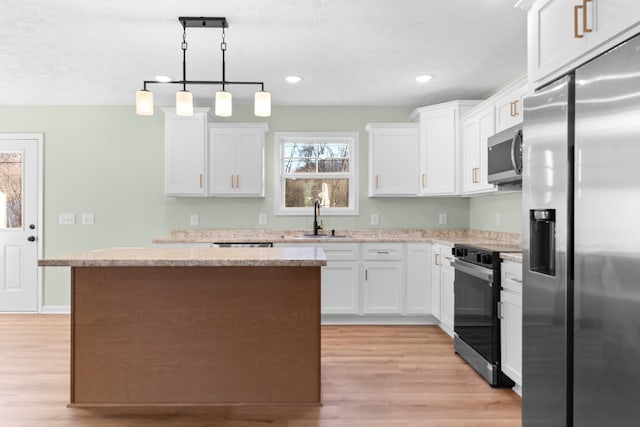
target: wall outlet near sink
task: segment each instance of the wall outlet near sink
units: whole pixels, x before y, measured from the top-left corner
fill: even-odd
[[[448,221],[448,217],[447,213],[439,213],[439,224],[442,225],[446,225]]]
[[[370,224],[373,225],[378,225],[379,223],[379,214],[377,213],[371,213],[370,218]]]
[[[191,214],[190,217],[190,225],[193,226],[198,226],[199,224],[199,215],[197,214]]]
[[[260,225],[266,225],[267,223],[267,214],[265,213],[259,213],[259,218],[258,220]]]

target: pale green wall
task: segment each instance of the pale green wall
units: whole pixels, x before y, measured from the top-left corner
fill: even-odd
[[[163,117],[158,108],[154,117],[141,117],[135,114],[132,107],[0,107],[0,132],[42,132],[44,136],[44,250],[47,257],[90,249],[113,246],[147,246],[153,238],[166,237],[171,229],[189,227],[189,214],[200,214],[200,228],[258,228],[258,213],[268,213],[268,227],[279,229],[300,229],[312,227],[310,217],[273,217],[273,131],[360,131],[360,216],[324,218],[326,228],[369,228],[369,214],[375,211],[380,215],[379,228],[472,228],[515,232],[520,232],[519,216],[521,207],[514,196],[493,196],[472,198],[396,198],[372,199],[367,197],[367,168],[368,150],[365,124],[371,122],[409,122],[410,107],[274,107],[272,117],[257,121],[248,108],[234,107],[234,122],[264,121],[269,124],[266,159],[266,197],[262,199],[182,198],[165,197],[164,191]],[[69,273],[67,268],[45,268],[44,306],[69,306]],[[58,225],[58,215],[63,212],[76,213],[76,226]],[[80,225],[81,213],[95,213],[95,226]],[[438,226],[439,212],[448,213],[448,225]],[[495,228],[495,209],[502,214],[502,227]]]
[[[521,192],[514,192],[505,194],[497,193],[481,197],[475,197],[470,199],[469,227],[473,229],[517,233],[522,233],[522,215],[521,211],[522,201],[522,197]],[[499,214],[500,220],[500,225],[496,225],[496,214]]]

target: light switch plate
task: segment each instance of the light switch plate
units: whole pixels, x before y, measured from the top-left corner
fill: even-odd
[[[378,225],[379,223],[379,214],[377,213],[371,213],[370,218],[370,224],[373,225]]]
[[[193,226],[198,226],[199,224],[199,215],[197,214],[191,214],[190,217],[190,225]]]
[[[265,213],[259,213],[259,224],[262,225],[266,225],[267,223],[267,214]]]
[[[75,214],[73,213],[60,213],[59,216],[59,224],[62,225],[75,225]]]
[[[94,225],[95,218],[93,213],[83,213],[81,219],[82,217],[82,224],[85,225]]]

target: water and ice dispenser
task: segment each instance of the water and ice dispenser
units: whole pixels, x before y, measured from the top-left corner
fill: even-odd
[[[529,216],[530,236],[530,269],[531,271],[551,276],[555,276],[556,242],[555,238],[556,220],[556,209],[532,209]]]

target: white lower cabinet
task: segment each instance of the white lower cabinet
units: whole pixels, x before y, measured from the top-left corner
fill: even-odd
[[[363,299],[362,313],[371,313],[402,314],[403,310],[402,300],[404,283],[403,252],[403,244],[397,243],[378,244],[374,243],[366,243],[362,245],[363,251],[363,263],[364,279],[362,283]]]
[[[359,244],[325,244],[320,247],[322,247],[328,260],[327,266],[322,267],[321,276],[321,293],[322,297],[321,308],[322,313],[329,314],[358,314],[359,306],[358,302],[359,298],[358,286],[360,273],[359,252]]]
[[[323,321],[331,323],[422,324],[435,324],[432,313],[431,248],[431,243],[315,243],[275,243],[276,247],[295,246],[318,246],[324,249],[327,259],[327,266],[322,267],[322,299],[321,306]]]
[[[408,314],[427,314],[431,313],[432,306],[431,265],[429,261],[431,258],[431,249],[432,245],[428,243],[408,243],[406,246],[406,291],[405,312]]]
[[[453,258],[450,246],[435,244],[432,247],[432,275],[432,314],[439,320],[441,328],[451,336],[453,335],[454,315],[454,270],[451,264]]]
[[[516,383],[515,391],[521,394],[522,386],[522,264],[510,261],[503,261],[501,268],[501,283],[502,289],[500,295],[501,344],[501,370]]]
[[[455,271],[451,263],[453,259],[450,247],[442,247],[447,253],[442,255],[441,278],[441,315],[440,322],[441,328],[451,336],[453,336],[454,324],[454,281]]]
[[[376,313],[401,314],[403,309],[402,305],[403,283],[403,267],[402,262],[396,261],[388,261],[384,262],[364,262],[363,266],[364,270],[363,295],[363,313]]]

